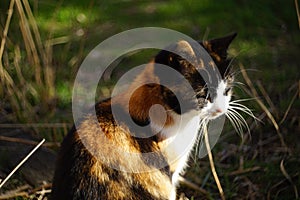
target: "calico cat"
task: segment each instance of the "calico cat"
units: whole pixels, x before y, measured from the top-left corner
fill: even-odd
[[[228,113],[230,109],[231,90],[233,82],[233,78],[229,72],[230,60],[227,56],[227,49],[237,34],[233,34],[228,36],[208,41],[199,42],[212,58],[221,74],[222,78],[215,89],[215,95],[210,94],[203,79],[197,70],[200,66],[195,66],[179,55],[168,50],[175,49],[185,55],[189,56],[193,54],[193,49],[188,41],[180,41],[164,50],[160,51],[132,83],[126,92],[95,104],[97,120],[87,114],[78,127],[74,126],[64,140],[59,153],[53,184],[51,199],[55,200],[86,199],[121,200],[175,200],[179,174],[183,173],[186,167],[189,156],[201,133],[199,125],[202,118],[213,119]],[[159,74],[160,65],[156,64],[162,64],[170,67],[180,73],[188,82],[196,94],[196,102],[191,100],[190,93],[186,92],[180,80],[175,80],[173,89],[182,94],[185,99],[184,105],[181,104],[172,90],[159,84],[161,80]],[[140,130],[134,128],[123,117],[116,119],[112,111],[112,106],[116,107],[121,114],[128,110],[131,118],[138,126],[142,127],[141,132],[146,137],[137,137],[132,133]],[[136,84],[147,80],[154,83],[145,84],[137,88]],[[188,146],[188,149],[182,149],[183,146]],[[184,124],[179,127],[179,123]],[[186,145],[185,141],[191,145]]]

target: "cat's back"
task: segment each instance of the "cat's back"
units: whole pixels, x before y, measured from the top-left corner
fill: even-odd
[[[151,199],[168,199],[172,185],[170,179],[170,174],[168,168],[154,171],[149,163],[145,163],[142,157],[132,159],[122,152],[129,152],[140,153],[142,144],[144,149],[155,150],[156,146],[151,140],[137,141],[131,135],[128,127],[120,127],[114,120],[111,109],[110,100],[106,100],[97,104],[96,107],[97,118],[92,117],[92,115],[88,115],[81,122],[79,128],[74,126],[65,138],[62,144],[57,161],[56,170],[54,177],[51,199],[56,200],[62,199],[66,200],[71,199],[102,199],[113,200],[124,199],[128,200]],[[144,163],[145,170],[141,173],[133,173],[126,171],[141,162]],[[163,161],[163,155],[158,155]],[[121,149],[121,151],[115,151],[115,149]]]

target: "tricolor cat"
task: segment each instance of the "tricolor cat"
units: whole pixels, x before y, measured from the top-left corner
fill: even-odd
[[[118,200],[175,200],[179,174],[184,172],[191,152],[201,134],[201,120],[211,120],[225,114],[229,117],[230,121],[237,121],[233,113],[237,113],[234,109],[240,110],[244,107],[236,102],[231,102],[233,77],[229,72],[230,59],[227,58],[227,50],[236,33],[225,37],[198,43],[206,50],[213,60],[221,75],[215,90],[215,94],[211,95],[205,82],[197,70],[204,66],[195,66],[180,56],[170,51],[175,49],[183,54],[188,56],[194,54],[194,49],[188,41],[181,41],[159,52],[140,74],[133,81],[127,91],[111,98],[100,102],[95,105],[97,116],[96,120],[87,114],[78,127],[74,127],[63,141],[59,155],[54,178],[51,198],[54,200],[89,199]],[[187,81],[192,88],[194,93],[187,92],[181,80],[174,80],[174,86],[172,90],[160,84],[159,68],[162,64],[176,70]],[[131,118],[138,126],[142,127],[144,137],[136,137],[138,129],[134,129],[125,119],[114,117],[111,107],[117,107],[120,113],[128,111]],[[174,90],[184,95],[184,105],[180,104],[174,92]],[[135,85],[142,81],[153,82],[136,88]],[[143,156],[150,152],[154,152],[151,157]],[[143,169],[138,174],[138,169]]]

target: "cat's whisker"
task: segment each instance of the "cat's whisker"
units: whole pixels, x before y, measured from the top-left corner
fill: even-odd
[[[233,82],[235,83],[231,83],[231,85],[233,88],[237,88],[241,90],[242,91],[246,90],[244,89],[246,88],[242,88],[246,86],[242,83],[238,82]]]
[[[236,85],[240,85],[245,86],[246,84],[242,82],[236,81],[235,82],[231,84]]]
[[[247,128],[250,133],[250,131],[249,127],[246,121],[242,115],[237,111],[233,109],[232,108],[231,112],[238,121],[241,122],[241,125],[246,128]]]
[[[235,105],[229,105],[230,108],[234,110],[234,109],[237,110],[241,111],[247,114],[253,118],[255,119],[256,118],[250,109],[244,106],[240,105],[239,106]]]
[[[245,84],[241,82],[234,82],[230,84],[234,87],[235,87],[239,88],[243,90],[242,86],[245,86]]]
[[[247,106],[244,105],[239,103],[239,102],[243,102],[251,100],[253,100],[253,98],[248,98],[250,99],[242,99],[236,100],[229,102],[229,107],[227,112],[226,115],[229,120],[237,132],[242,135],[244,129],[246,129],[249,133],[250,131],[250,129],[245,119],[239,112],[240,111],[246,114],[255,120],[256,120],[260,121]]]
[[[199,133],[201,134],[198,134],[197,139],[197,141],[195,149],[195,157],[194,155],[195,161],[198,156],[200,152],[200,146],[202,139],[203,141],[204,134],[202,134],[204,130],[204,129],[207,125],[209,120],[208,117],[204,117],[203,119],[202,117],[199,123]]]
[[[254,71],[256,72],[259,70],[255,69],[246,69],[240,70],[242,69],[238,70],[235,70],[237,71],[230,73],[234,76],[236,76],[240,74],[244,71],[248,71],[246,72],[250,71]]]
[[[234,128],[238,134],[238,135],[242,135],[243,134],[243,130],[241,126],[232,114],[229,114],[228,116]]]
[[[237,133],[242,136],[244,132],[243,126],[239,118],[236,117],[235,114],[230,111],[226,113],[226,115],[230,121]]]
[[[230,73],[231,76],[235,76],[241,73],[241,71],[239,70],[232,70]]]
[[[237,54],[236,56],[232,57],[226,69],[224,74],[228,74],[227,73],[231,75],[233,75],[235,74],[229,71],[229,70],[233,69],[231,67],[233,63],[236,59],[238,56]]]
[[[258,118],[257,118],[249,108],[242,104],[236,103],[239,102],[244,101],[242,100],[237,100],[235,101],[230,102],[229,106],[231,109],[235,109],[241,111],[245,113],[251,117],[255,120],[258,121],[262,121]]]
[[[226,112],[226,116],[229,120],[235,131],[240,135],[240,132],[238,128],[234,119],[233,120],[231,114],[227,113]]]
[[[244,99],[239,99],[228,102],[231,104],[232,103],[243,102],[248,101],[255,100],[255,98],[248,98]]]

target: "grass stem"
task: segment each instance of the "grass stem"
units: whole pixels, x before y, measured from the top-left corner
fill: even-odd
[[[281,134],[279,126],[275,119],[269,110],[266,106],[260,99],[257,91],[254,86],[245,69],[242,63],[240,63],[240,68],[244,79],[246,83],[249,87],[252,94],[255,98],[255,99],[258,104],[266,114],[271,121],[274,127],[275,128],[279,138],[281,142],[281,145],[287,149],[288,152],[288,147],[285,142],[284,139],[283,135]]]
[[[29,153],[11,172],[10,173],[2,182],[1,180],[0,187],[1,189],[2,187],[9,179],[25,162],[29,159],[32,155],[45,141],[45,139],[44,139],[30,152]]]
[[[225,200],[225,196],[220,182],[216,171],[211,150],[209,142],[207,126],[204,126],[204,134],[205,144],[207,151],[209,160],[212,173],[218,188],[220,195],[221,199],[224,200]]]

